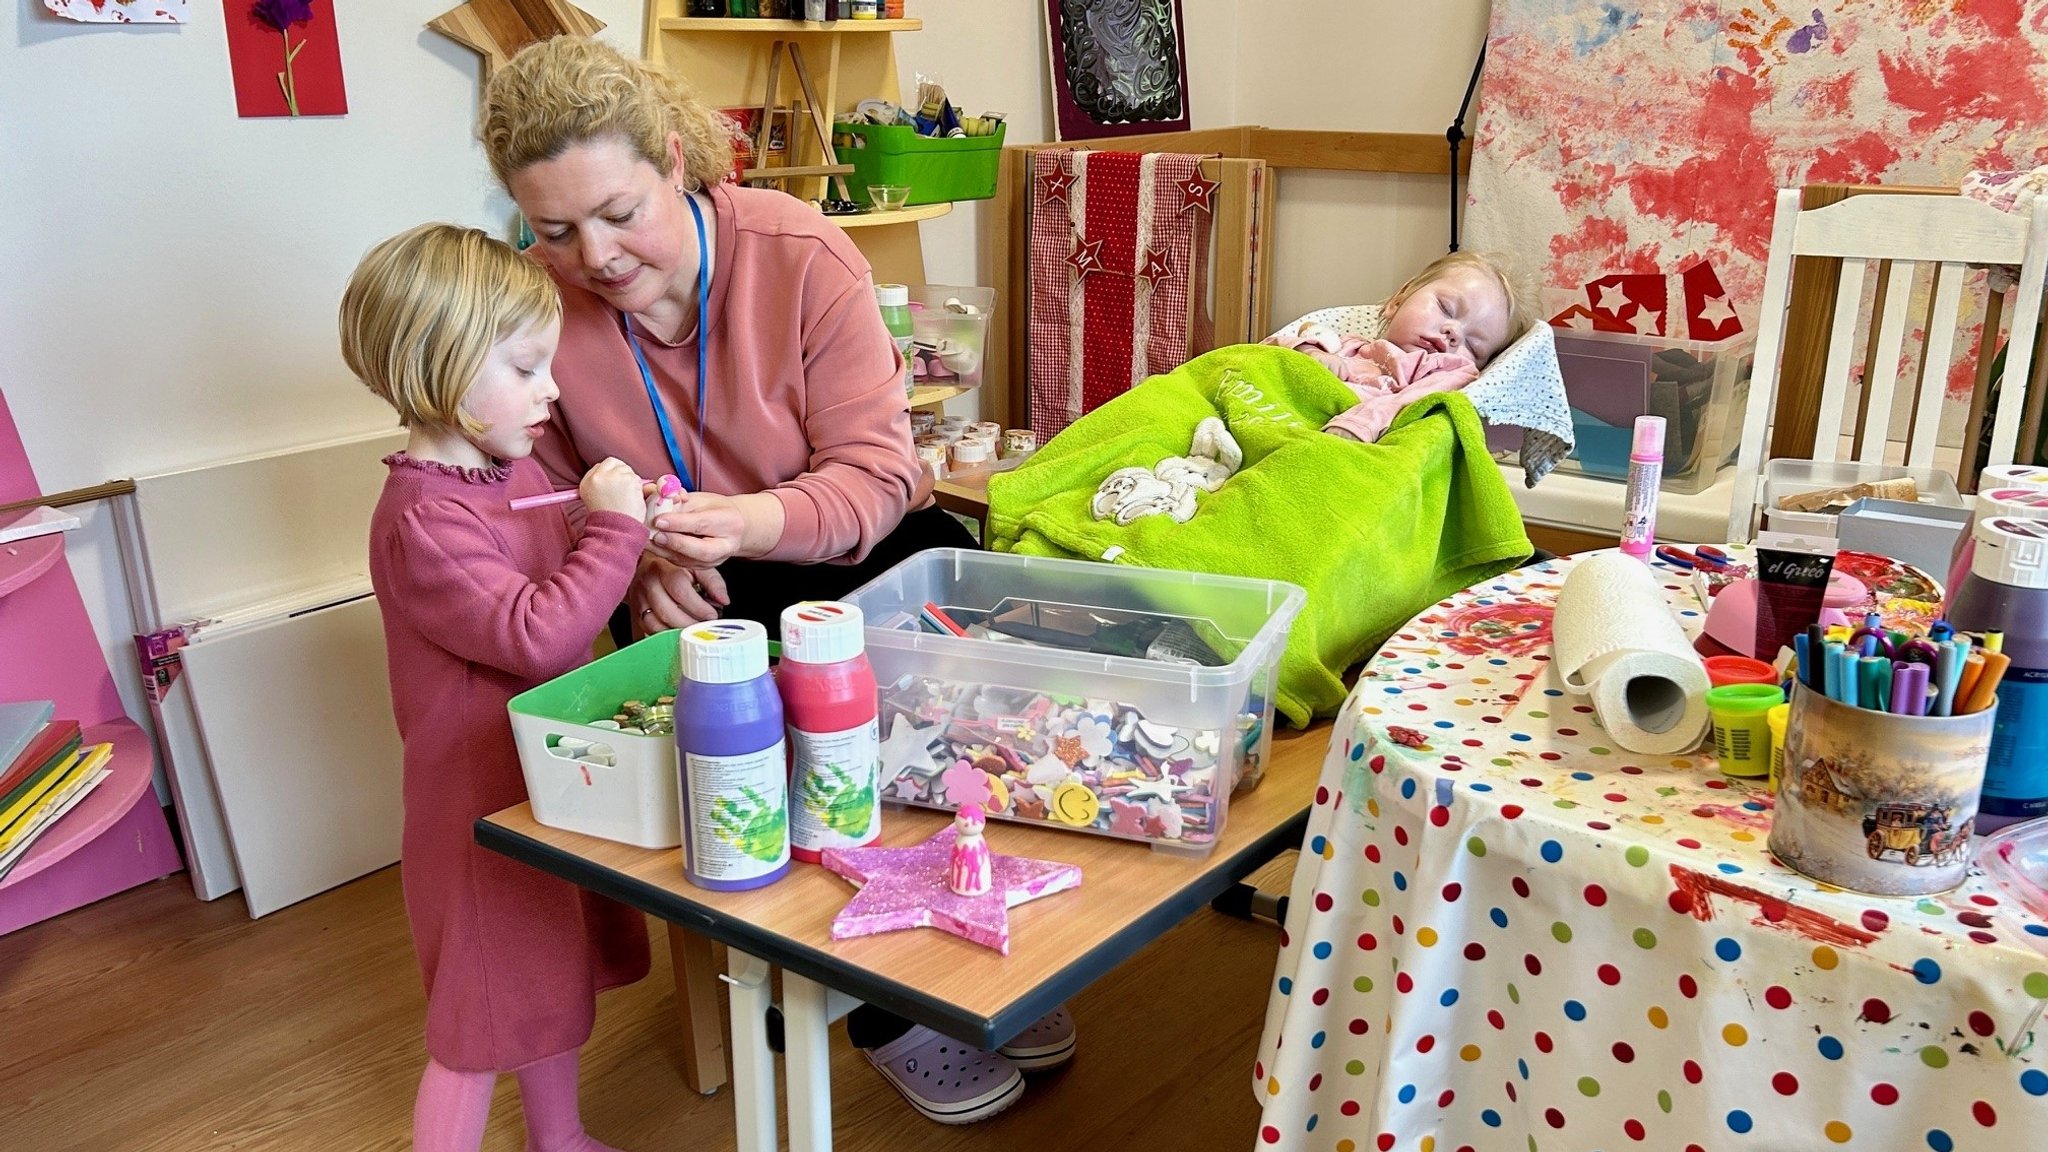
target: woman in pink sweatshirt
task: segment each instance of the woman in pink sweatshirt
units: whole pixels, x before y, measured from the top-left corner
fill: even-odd
[[[643,559],[629,598],[637,629],[645,633],[723,614],[778,627],[781,609],[799,599],[836,599],[917,550],[941,546],[974,547],[971,536],[932,503],[925,473],[914,455],[899,356],[882,321],[868,264],[844,233],[812,207],[783,193],[722,183],[733,165],[728,123],[669,77],[595,40],[560,36],[525,48],[491,76],[481,130],[487,157],[533,229],[536,253],[563,289],[563,328],[553,373],[560,389],[551,426],[533,453],[557,484],[568,484],[592,461],[614,455],[648,476],[674,472],[691,491],[678,510],[655,518],[657,556]],[[977,1051],[868,1005],[848,1017],[848,1033],[895,1088],[925,1115],[948,1124],[979,1120],[1015,1103],[1024,1088],[1020,1070],[1062,1064],[1074,1050],[1074,1027],[1064,1010],[1055,1011],[1000,1051]]]
[[[596,41],[565,37],[531,47],[491,78],[481,130],[488,158],[534,230],[536,254],[563,287],[564,319],[555,433],[536,446],[536,457],[558,484],[568,484],[592,461],[614,455],[648,475],[676,473],[691,491],[679,509],[658,521],[657,556],[644,561],[630,598],[637,628],[649,632],[721,614],[776,625],[781,608],[796,600],[836,598],[914,551],[935,546],[973,547],[971,536],[931,503],[928,481],[913,451],[899,356],[879,314],[868,264],[844,233],[810,206],[778,191],[720,183],[732,167],[728,123],[670,79]]]

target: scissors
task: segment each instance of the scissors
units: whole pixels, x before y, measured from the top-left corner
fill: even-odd
[[[1861,641],[1867,637],[1873,639],[1886,660],[1895,658],[1894,646],[1888,634],[1879,627],[1866,626],[1856,629],[1851,633],[1848,647],[1858,652],[1863,652]]]
[[[1732,562],[1726,552],[1712,545],[1702,545],[1691,551],[1668,545],[1660,545],[1653,551],[1657,557],[1675,566],[1689,570],[1695,568],[1710,571],[1724,570],[1732,566]]]

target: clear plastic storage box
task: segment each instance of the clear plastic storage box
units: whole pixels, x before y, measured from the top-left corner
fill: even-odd
[[[1967,507],[1952,477],[1938,469],[1837,461],[1833,462],[1778,458],[1765,462],[1763,492],[1764,527],[1774,531],[1828,538],[1838,537],[1838,512],[1798,512],[1777,509],[1777,502],[1785,496],[1907,477],[1915,479],[1921,505],[1955,509]]]
[[[1182,849],[1207,851],[1223,830],[1230,792],[1256,783],[1269,747],[1278,661],[1306,593],[1282,582],[963,550],[932,550],[911,557],[848,597],[867,618],[867,653],[880,685],[885,795],[900,802],[949,809],[974,801],[996,818],[1046,823]]]
[[[912,352],[915,383],[927,385],[977,387],[982,383],[985,367],[987,342],[996,300],[996,290],[986,287],[935,285],[911,285],[910,302],[914,344]],[[978,310],[973,314],[945,310],[948,300],[957,300]]]
[[[1575,450],[1558,470],[1625,482],[1634,421],[1639,415],[1661,415],[1667,421],[1661,490],[1692,495],[1712,486],[1721,471],[1734,464],[1753,361],[1754,337],[1746,333],[1713,343],[1665,337],[1562,330],[1553,333],[1574,429]],[[1491,429],[1488,443],[1497,451],[1520,446],[1519,429]]]

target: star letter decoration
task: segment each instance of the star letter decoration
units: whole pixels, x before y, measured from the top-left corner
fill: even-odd
[[[1156,287],[1158,283],[1171,278],[1173,274],[1166,250],[1159,248],[1146,249],[1144,263],[1137,276],[1150,287]]]
[[[1040,175],[1039,179],[1041,186],[1043,199],[1047,202],[1062,202],[1066,200],[1068,191],[1075,181],[1074,175],[1067,170],[1063,163]]]
[[[1104,271],[1104,266],[1100,256],[1105,240],[1088,241],[1076,236],[1074,243],[1074,247],[1066,261],[1076,272],[1079,277],[1085,278],[1089,273]]]
[[[837,940],[920,927],[938,928],[1007,955],[1009,950],[1008,908],[1080,885],[1082,873],[1077,865],[992,853],[993,888],[984,896],[966,897],[955,894],[947,884],[955,827],[950,824],[929,839],[913,847],[872,847],[824,850],[822,866],[854,883],[860,889],[833,920],[831,934]]]
[[[1184,212],[1192,208],[1205,212],[1211,212],[1214,194],[1219,186],[1218,182],[1209,180],[1198,170],[1178,185],[1183,196],[1178,211]]]

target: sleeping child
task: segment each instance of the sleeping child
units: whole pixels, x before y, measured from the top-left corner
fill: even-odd
[[[1361,402],[1327,422],[1324,432],[1368,443],[1376,441],[1403,407],[1429,393],[1462,389],[1476,378],[1492,357],[1519,338],[1531,325],[1523,295],[1500,261],[1484,254],[1460,251],[1438,258],[1406,282],[1383,306],[1384,325],[1378,340],[1344,335],[1325,325],[1308,321],[1294,325],[1264,342],[1305,352],[1325,365],[1357,393]]]

